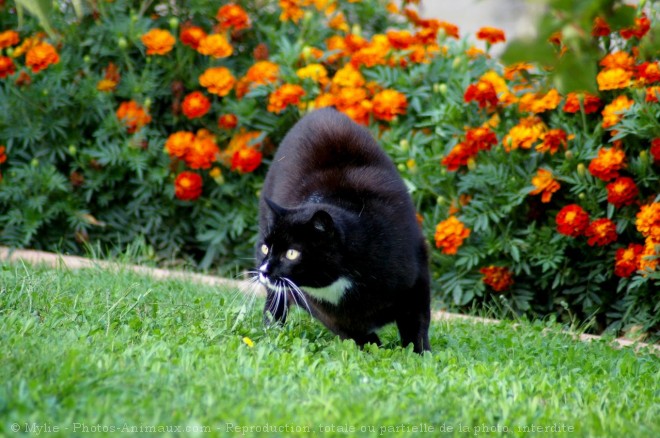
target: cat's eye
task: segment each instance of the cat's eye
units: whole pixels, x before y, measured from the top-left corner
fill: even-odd
[[[267,245],[263,244],[261,247],[261,250],[262,254],[267,255],[269,251],[269,249]]]
[[[297,259],[300,255],[300,252],[297,250],[293,249],[289,249],[288,251],[287,249],[286,255],[285,255],[287,259],[292,261]]]

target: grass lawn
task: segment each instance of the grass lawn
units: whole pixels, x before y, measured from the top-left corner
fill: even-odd
[[[0,437],[42,433],[47,436],[93,436],[106,431],[114,436],[155,434],[199,436],[348,436],[350,431],[363,436],[526,436],[539,431],[555,436],[660,437],[660,357],[647,351],[615,350],[604,342],[582,343],[560,333],[558,327],[548,323],[476,324],[468,321],[434,322],[431,333],[433,353],[422,357],[398,346],[398,335],[393,327],[383,331],[384,348],[368,347],[363,351],[350,342],[342,342],[302,312],[295,311],[286,327],[265,329],[261,325],[261,299],[248,300],[238,292],[211,288],[178,280],[155,280],[129,272],[94,269],[72,271],[0,263]]]

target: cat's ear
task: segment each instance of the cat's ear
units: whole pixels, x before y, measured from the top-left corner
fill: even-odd
[[[274,213],[275,217],[280,217],[284,216],[287,210],[283,207],[280,206],[270,199],[264,196],[264,200],[273,213]]]
[[[318,210],[313,215],[309,222],[315,230],[330,235],[334,234],[335,228],[334,221],[332,217],[327,211],[323,210]]]

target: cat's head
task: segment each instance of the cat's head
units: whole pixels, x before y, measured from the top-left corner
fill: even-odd
[[[331,213],[320,204],[309,203],[294,209],[285,208],[264,197],[265,206],[269,211],[267,224],[257,245],[256,258],[260,281],[270,289],[293,282],[297,287],[324,287],[334,282],[340,275],[343,242],[341,230]]]

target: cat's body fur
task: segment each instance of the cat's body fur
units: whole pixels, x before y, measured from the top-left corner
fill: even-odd
[[[353,339],[360,345],[370,342],[379,343],[375,330],[391,322],[397,322],[403,346],[413,343],[415,351],[430,350],[428,335],[430,304],[428,258],[425,244],[410,196],[394,165],[367,130],[333,109],[323,109],[312,112],[296,124],[281,143],[266,177],[260,202],[260,230],[257,248],[257,264],[262,282],[269,287],[265,311],[283,323],[290,303],[296,301],[340,337]],[[302,289],[306,303],[300,297],[291,283]]]

